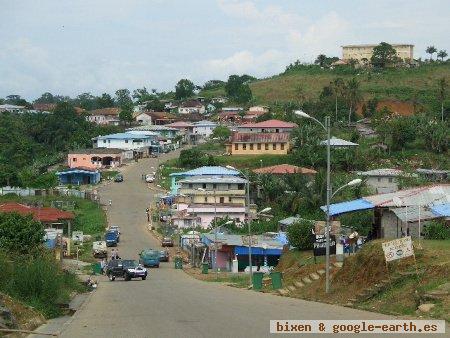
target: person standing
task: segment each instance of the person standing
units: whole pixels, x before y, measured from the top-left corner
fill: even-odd
[[[150,222],[150,217],[149,208],[146,208],[147,221]]]
[[[109,202],[109,206],[113,205],[112,204],[112,200],[110,198],[108,204]]]

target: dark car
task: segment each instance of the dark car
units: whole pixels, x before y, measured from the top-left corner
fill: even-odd
[[[174,245],[173,240],[169,237],[165,237],[162,239],[161,246],[164,247],[173,247]]]
[[[124,179],[122,174],[117,174],[114,179],[115,182],[123,182]]]
[[[162,250],[160,251],[159,252],[159,261],[162,262],[169,262],[169,252],[166,250]]]
[[[113,246],[117,246],[120,239],[117,231],[109,231],[105,233],[105,238],[106,246],[110,247]]]
[[[134,260],[125,260],[118,259],[109,261],[106,267],[106,274],[110,280],[110,281],[114,281],[116,277],[124,278],[127,282],[133,278],[140,278],[143,280],[145,280],[147,276],[147,270],[143,266],[139,264]]]

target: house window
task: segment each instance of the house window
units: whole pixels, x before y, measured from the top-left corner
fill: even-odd
[[[228,202],[231,203],[232,202],[232,198],[230,197],[228,197]]]
[[[238,150],[238,144],[235,144],[235,150]]]
[[[283,143],[280,145],[280,149],[283,150],[284,150],[285,146]]]
[[[206,197],[204,197],[204,202],[207,203],[208,202],[208,198]]]
[[[275,143],[272,145],[274,151],[275,149],[276,151],[276,144]]]
[[[260,150],[261,150],[261,144],[257,144],[257,149]]]
[[[213,189],[217,189],[217,184],[213,184]]]
[[[267,142],[265,145],[265,150],[269,150],[269,145]]]
[[[220,197],[220,203],[222,203],[223,205],[224,201],[224,197]]]
[[[206,183],[203,183],[202,186],[203,189],[206,189]]]
[[[73,158],[73,162],[76,162],[77,160],[77,158]]]
[[[279,129],[276,129],[275,132],[278,133],[279,133]]]
[[[393,178],[389,178],[389,183],[392,183],[393,182]]]
[[[254,144],[250,144],[250,150],[253,150],[254,148]]]
[[[103,143],[106,143],[108,141],[104,140],[103,139]]]
[[[193,188],[193,184],[189,184],[188,186],[191,190]]]
[[[243,190],[244,188],[244,184],[238,184],[238,190]]]
[[[244,145],[242,146],[243,150],[246,150],[246,144],[242,144]]]

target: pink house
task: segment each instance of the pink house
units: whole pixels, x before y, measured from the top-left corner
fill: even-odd
[[[93,149],[85,149],[70,151],[67,158],[67,163],[70,168],[83,167],[91,169],[98,169],[115,168],[121,165],[123,161],[123,150],[119,149],[111,148],[95,148]]]

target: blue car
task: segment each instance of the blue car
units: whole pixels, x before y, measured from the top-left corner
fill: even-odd
[[[160,252],[157,250],[144,250],[140,253],[139,258],[139,262],[145,267],[155,267],[159,268],[160,262]]]
[[[119,241],[119,236],[117,231],[109,231],[105,233],[105,238],[106,246],[110,247],[113,246],[117,246]]]

